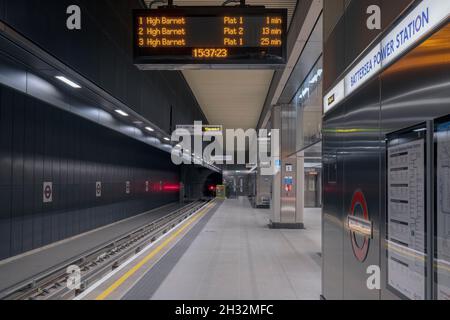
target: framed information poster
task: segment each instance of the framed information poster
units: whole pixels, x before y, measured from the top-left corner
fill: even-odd
[[[450,115],[446,117],[436,120],[434,125],[435,129],[435,221],[435,264],[435,298],[441,300],[450,300]]]
[[[426,148],[427,128],[425,124],[387,135],[387,157],[386,161],[387,187],[387,213],[386,217],[387,229],[387,286],[405,299],[422,300],[426,298],[426,257],[427,253],[426,228]]]

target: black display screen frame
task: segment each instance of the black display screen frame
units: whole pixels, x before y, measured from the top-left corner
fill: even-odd
[[[166,65],[179,66],[188,65],[220,65],[224,66],[231,65],[252,65],[280,67],[284,66],[287,61],[287,9],[276,9],[261,7],[207,7],[204,6],[200,7],[178,7],[155,9],[143,9],[133,10],[133,22],[132,26],[133,38],[133,50],[134,64],[142,67],[146,65]],[[281,26],[283,31],[281,36],[282,44],[280,47],[237,47],[223,46],[229,53],[227,58],[195,58],[192,56],[193,50],[199,47],[181,47],[157,48],[139,47],[138,42],[139,37],[137,33],[138,27],[138,18],[143,15],[148,15],[151,13],[152,16],[183,17],[206,17],[221,18],[227,15],[232,16],[257,17],[269,15],[274,15],[281,16],[283,20]]]

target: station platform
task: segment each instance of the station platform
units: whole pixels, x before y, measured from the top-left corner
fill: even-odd
[[[173,203],[144,213],[92,231],[62,241],[6,260],[0,261],[0,292],[6,291],[10,288],[24,282],[28,281],[38,275],[48,271],[58,266],[66,263],[76,257],[113,241],[116,239],[141,227],[159,219],[182,206],[180,203]]]
[[[217,203],[205,213],[193,218],[197,220],[185,230],[172,231],[180,236],[165,250],[161,248],[154,249],[158,253],[146,252],[147,258],[133,264],[85,297],[87,299],[162,300],[314,300],[320,298],[321,288],[321,209],[306,209],[305,216],[306,230],[271,230],[268,226],[271,215],[270,210],[253,209],[246,197]],[[163,245],[171,242],[167,239]]]

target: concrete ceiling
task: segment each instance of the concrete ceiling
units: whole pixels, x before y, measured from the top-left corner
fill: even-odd
[[[255,128],[259,119],[273,75],[273,71],[268,70],[187,70],[183,73],[210,124],[217,125],[222,125],[228,129],[239,128],[246,129],[251,128]]]
[[[210,124],[218,125],[222,125],[226,128],[240,128],[245,129],[252,128],[256,128],[273,76],[274,72],[270,70],[185,70],[183,73]],[[247,0],[246,5],[262,5],[268,8],[288,8],[289,24],[298,0]],[[174,0],[174,5],[185,6],[221,6],[226,0]]]

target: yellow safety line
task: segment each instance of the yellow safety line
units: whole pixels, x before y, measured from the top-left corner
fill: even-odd
[[[206,208],[202,210],[193,217],[183,226],[150,253],[131,269],[115,282],[107,289],[98,296],[97,296],[95,300],[104,300],[110,295],[128,279],[140,269],[151,259],[160,252],[174,240],[185,230],[192,224],[206,213],[210,209],[213,204],[209,204]]]

